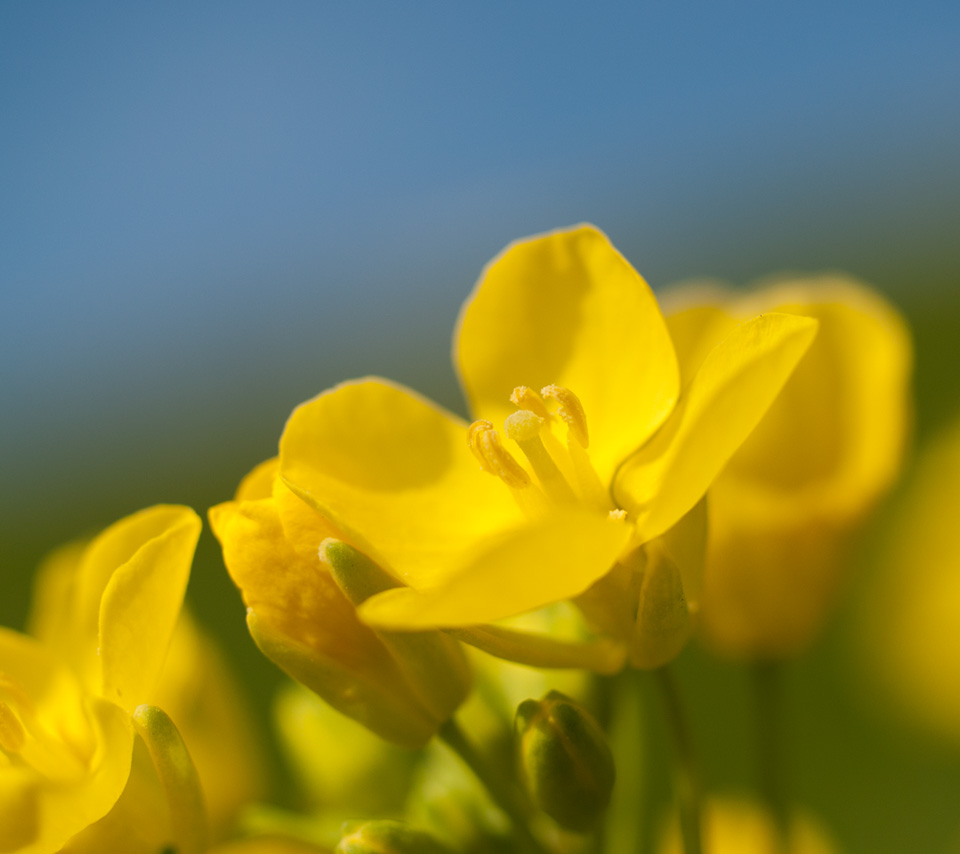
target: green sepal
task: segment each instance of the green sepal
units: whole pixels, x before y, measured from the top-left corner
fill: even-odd
[[[692,634],[692,621],[685,595],[683,579],[679,568],[661,541],[655,540],[645,546],[646,562],[640,589],[636,622],[630,652],[630,664],[637,669],[655,669],[668,663],[681,652]]]
[[[203,794],[198,774],[185,744],[175,724],[161,708],[149,705],[140,705],[133,712],[132,719],[135,729],[145,743],[162,786],[169,807],[172,830],[179,854],[202,854],[206,851],[208,827]]]
[[[540,701],[526,700],[518,707],[515,724],[523,776],[532,797],[539,807],[564,828],[575,832],[584,833],[594,829],[602,818],[611,798],[615,777],[614,760],[601,727],[589,712],[569,698],[552,690]]]
[[[471,671],[464,651],[455,639],[440,631],[389,631],[374,629],[398,666],[413,693],[439,724],[447,720],[469,693],[472,683]],[[321,561],[329,568],[334,579],[346,597],[357,607],[374,594],[400,586],[396,580],[365,555],[342,541],[330,538],[321,543],[319,554]]]
[[[449,850],[429,834],[398,821],[386,820],[349,823],[343,827],[343,837],[335,850],[335,854],[450,854]]]

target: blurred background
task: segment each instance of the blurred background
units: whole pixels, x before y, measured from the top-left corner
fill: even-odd
[[[48,550],[153,502],[184,502],[199,510],[230,497],[242,474],[272,453],[292,406],[342,379],[375,372],[407,383],[454,409],[464,409],[449,362],[450,334],[459,308],[485,263],[512,239],[587,219],[601,227],[655,288],[704,274],[742,284],[771,272],[845,270],[876,286],[903,309],[916,333],[917,442],[926,442],[960,407],[960,7],[953,3],[540,3],[234,2],[137,4],[9,2],[0,5],[0,556],[0,623],[22,626],[33,569]],[[812,656],[792,667],[788,687],[795,790],[851,852],[945,851],[960,844],[960,753],[875,716],[850,681],[842,614]],[[753,759],[743,673],[693,650],[681,662],[714,786],[749,785]],[[229,648],[262,715],[278,676],[247,639],[241,604],[205,531],[189,593],[193,607]]]

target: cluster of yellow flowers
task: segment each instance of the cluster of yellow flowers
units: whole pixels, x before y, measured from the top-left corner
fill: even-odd
[[[662,311],[648,285],[598,230],[583,226],[517,242],[490,263],[459,316],[453,357],[473,419],[471,424],[397,384],[376,377],[346,382],[295,408],[280,439],[278,456],[253,468],[232,499],[208,511],[227,569],[243,596],[250,633],[263,654],[297,682],[277,700],[278,733],[304,788],[323,799],[325,810],[300,817],[261,807],[264,773],[236,689],[213,644],[181,607],[202,520],[188,507],[156,506],[121,520],[90,542],[56,551],[40,570],[27,634],[0,628],[0,852],[150,852],[156,854],[215,852],[590,852],[626,850],[602,824],[617,773],[596,695],[629,669],[658,672],[678,735],[678,822],[663,825],[660,852],[836,852],[824,830],[771,790],[767,803],[703,797],[666,667],[695,634],[715,653],[763,665],[797,656],[814,640],[845,581],[849,550],[860,525],[898,476],[910,427],[911,340],[898,312],[867,287],[837,276],[775,281],[746,294],[711,283],[681,285],[664,296]],[[886,630],[887,644],[909,635],[913,647],[883,660],[910,658],[915,698],[936,692],[915,665],[940,632],[954,632],[949,613],[927,633]],[[513,759],[501,763],[497,735],[513,718]],[[936,695],[920,708],[947,709],[956,729],[956,707]],[[931,487],[958,491],[957,476]],[[945,451],[957,472],[957,440]]]

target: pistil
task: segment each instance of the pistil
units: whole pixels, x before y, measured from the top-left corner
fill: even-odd
[[[530,463],[546,495],[558,503],[572,503],[576,501],[576,497],[571,487],[544,446],[540,436],[540,429],[545,420],[530,410],[519,410],[506,418],[504,425],[507,436],[518,444]]]

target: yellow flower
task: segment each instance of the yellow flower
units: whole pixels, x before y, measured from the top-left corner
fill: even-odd
[[[899,472],[910,420],[909,389],[911,346],[906,325],[894,308],[874,292],[844,277],[823,276],[809,279],[786,280],[748,295],[702,285],[677,288],[668,298],[677,308],[668,318],[685,375],[692,375],[710,344],[729,332],[738,320],[760,311],[779,311],[815,317],[820,323],[818,337],[763,420],[734,456],[709,492],[710,530],[702,609],[702,630],[715,648],[728,654],[759,658],[793,655],[816,635],[842,582],[852,534]]]
[[[862,656],[884,695],[871,699],[871,707],[893,711],[960,747],[960,644],[956,641],[960,620],[960,551],[957,544],[957,520],[960,513],[960,420],[956,420],[924,449],[904,492],[894,504],[892,517],[879,546],[880,564],[875,579],[862,600],[859,639],[863,645]]]
[[[803,812],[795,812],[791,817],[785,847],[781,842],[776,824],[770,815],[755,803],[745,799],[717,798],[708,801],[704,817],[703,839],[705,851],[711,854],[837,854],[838,848],[817,822]],[[663,834],[659,851],[663,854],[683,854],[683,846],[679,827],[673,823]]]
[[[253,725],[248,717],[242,695],[218,647],[187,610],[182,609],[151,701],[168,713],[175,722],[189,748],[202,782],[211,838],[220,838],[230,829],[239,809],[261,795],[263,774],[262,761]],[[69,628],[73,624],[71,590],[80,571],[86,543],[74,543],[56,550],[42,564],[36,576],[27,631],[42,641],[62,648],[72,646]],[[149,777],[154,772],[147,756],[142,771]]]
[[[627,561],[638,546],[661,536],[697,505],[710,483],[765,412],[815,335],[815,320],[771,313],[740,323],[706,355],[696,375],[683,383],[669,332],[650,288],[598,230],[584,226],[516,243],[490,264],[461,313],[454,358],[475,420],[471,425],[404,388],[377,378],[342,384],[294,410],[280,442],[280,478],[291,491],[405,586],[374,595],[360,607],[360,615],[374,627],[405,630],[480,625],[582,594],[622,558]],[[669,611],[684,593],[670,554],[649,558],[658,571],[645,572],[659,593],[646,612],[674,632]]]
[[[60,561],[76,560],[76,572],[70,577],[57,572],[57,581],[43,587],[32,622],[39,639],[7,629],[0,629],[0,850],[31,854],[61,851],[71,838],[99,820],[114,807],[128,783],[135,740],[147,704],[155,700],[156,685],[184,595],[195,545],[200,531],[200,519],[188,508],[159,505],[120,521],[95,538],[86,549],[60,553]],[[148,722],[145,736],[149,739],[156,728]]]
[[[224,561],[248,608],[248,628],[263,654],[338,710],[390,741],[409,746],[423,745],[461,702],[469,691],[470,675],[465,656],[455,640],[435,631],[411,636],[376,632],[358,619],[355,605],[340,587],[331,569],[330,556],[338,554],[339,531],[295,496],[276,476],[277,462],[271,459],[254,469],[241,484],[234,499],[210,509],[210,522],[223,550]],[[379,573],[372,565],[366,569]]]

